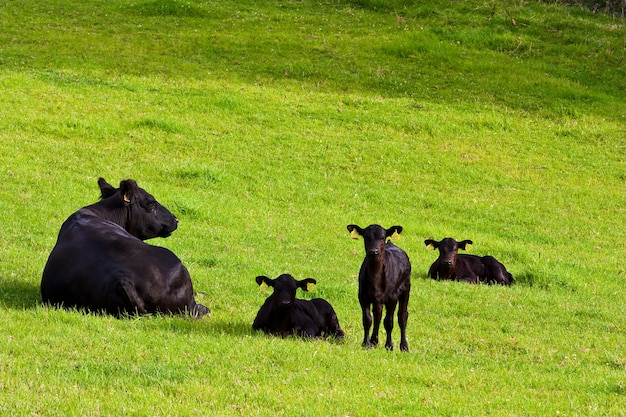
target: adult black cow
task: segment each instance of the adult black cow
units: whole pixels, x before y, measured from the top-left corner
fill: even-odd
[[[362,311],[362,319],[364,330],[364,337],[362,345],[369,348],[378,344],[378,335],[383,306],[386,310],[384,325],[386,332],[386,340],[385,347],[389,350],[393,350],[392,333],[395,309],[398,305],[398,322],[401,334],[400,350],[405,351],[409,349],[406,334],[410,288],[411,265],[408,256],[404,251],[386,240],[395,233],[401,233],[403,228],[399,226],[394,226],[388,229],[376,224],[370,225],[364,229],[354,224],[346,226],[353,239],[363,236],[366,254],[360,269],[358,297]],[[372,323],[371,307],[374,313],[372,334],[370,338],[369,331]]]
[[[100,178],[98,184],[101,190],[101,200],[91,205],[82,208],[70,216],[61,227],[56,244],[49,257],[42,274],[41,291],[43,301],[52,305],[112,314],[185,313],[198,318],[210,312],[206,307],[195,302],[190,275],[177,256],[168,249],[147,244],[142,241],[154,237],[168,237],[177,227],[178,219],[132,179],[121,181],[118,190]]]
[[[259,286],[273,287],[274,291],[266,300],[259,310],[252,326],[254,330],[261,330],[266,333],[284,337],[291,335],[297,335],[307,338],[317,338],[331,336],[339,339],[344,337],[344,332],[340,327],[336,313],[328,301],[321,298],[306,300],[296,298],[296,291],[299,287],[304,291],[309,291],[316,284],[316,280],[312,278],[297,280],[289,274],[283,274],[274,280],[264,276],[257,276],[256,281]]]
[[[428,275],[432,278],[438,280],[453,280],[466,282],[475,284],[482,282],[489,284],[511,285],[513,282],[513,276],[506,270],[505,266],[492,256],[480,256],[465,254],[458,254],[458,249],[469,250],[473,242],[470,240],[465,240],[458,242],[452,238],[445,238],[440,241],[429,239],[424,241],[425,245],[430,248],[439,250],[439,257],[434,261],[429,269]]]

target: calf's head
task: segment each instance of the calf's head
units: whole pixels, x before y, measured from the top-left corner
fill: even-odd
[[[431,249],[439,249],[439,257],[440,265],[445,268],[454,269],[458,253],[458,249],[469,250],[473,242],[470,240],[465,240],[458,242],[451,238],[445,238],[440,241],[436,241],[431,239],[424,240],[425,245]]]
[[[359,236],[363,236],[366,255],[366,257],[373,258],[378,258],[383,256],[385,252],[386,239],[397,233],[401,233],[403,229],[401,226],[393,226],[390,228],[386,229],[381,226],[376,224],[370,225],[364,229],[356,225],[352,224],[347,226],[347,230],[350,232],[353,239],[358,239]]]
[[[123,206],[126,212],[125,218],[123,222],[123,227],[131,234],[139,239],[144,240],[156,237],[168,237],[177,227],[178,220],[168,209],[164,207],[150,194],[143,189],[139,187],[135,181],[131,179],[121,181],[119,188],[115,188],[109,184],[101,177],[98,181],[101,192],[102,200],[115,199]]]
[[[297,280],[292,276],[288,274],[283,274],[275,279],[271,279],[265,276],[257,276],[256,279],[257,284],[263,288],[264,285],[274,288],[273,298],[276,306],[280,308],[290,308],[295,302],[297,287],[305,291],[309,291],[313,289],[316,283],[316,280],[312,278],[308,278],[301,280]]]

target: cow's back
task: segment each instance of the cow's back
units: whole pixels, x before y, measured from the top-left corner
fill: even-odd
[[[410,289],[410,285],[411,265],[408,256],[405,251],[390,242],[386,243],[384,267],[385,269],[385,277],[386,281],[385,286],[385,294],[386,298],[391,297],[396,298],[402,293]]]
[[[476,255],[464,254],[457,254],[456,271],[456,278],[461,279],[466,278],[468,275],[475,276],[479,278],[484,277],[486,272],[482,257]]]
[[[484,272],[484,280],[489,283],[495,283],[505,285],[510,285],[514,282],[512,275],[507,271],[505,266],[495,258],[492,256],[487,255],[487,256],[482,257],[482,262],[484,266],[485,271]]]
[[[309,301],[316,307],[317,314],[321,321],[319,323],[323,334],[331,335],[338,338],[343,338],[345,333],[341,328],[335,311],[331,304],[326,300],[322,298],[316,298]]]

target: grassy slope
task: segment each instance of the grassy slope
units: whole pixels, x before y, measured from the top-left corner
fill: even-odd
[[[497,3],[323,2],[158,2],[10,2],[0,6],[0,86],[4,97],[0,105],[0,206],[5,222],[0,240],[0,375],[0,410],[8,414],[102,415],[109,414],[191,414],[388,415],[400,413],[446,415],[488,414],[507,415],[620,415],[624,407],[624,284],[625,130],[623,22],[577,10],[529,3],[521,7]],[[113,182],[132,176],[181,218],[180,230],[169,239],[152,242],[172,248],[189,267],[202,300],[212,308],[213,316],[200,322],[168,317],[121,320],[50,310],[39,306],[38,279],[61,222],[74,210],[97,199],[96,178],[101,175]],[[399,243],[411,256],[414,273],[409,329],[411,354],[360,350],[360,315],[356,299],[356,279],[363,244],[350,241],[345,224],[402,224],[406,229]],[[343,343],[278,340],[253,334],[249,326],[263,298],[252,281],[257,274],[277,275],[283,271],[319,279],[315,294],[331,300],[349,337]],[[491,253],[503,261],[519,281],[513,288],[474,287],[428,281],[424,275],[435,254],[423,248],[424,237],[473,238],[473,253]]]

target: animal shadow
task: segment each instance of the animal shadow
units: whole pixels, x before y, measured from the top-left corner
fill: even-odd
[[[39,286],[27,281],[14,278],[0,277],[0,305],[12,309],[21,310],[34,308],[41,303],[41,295]]]

